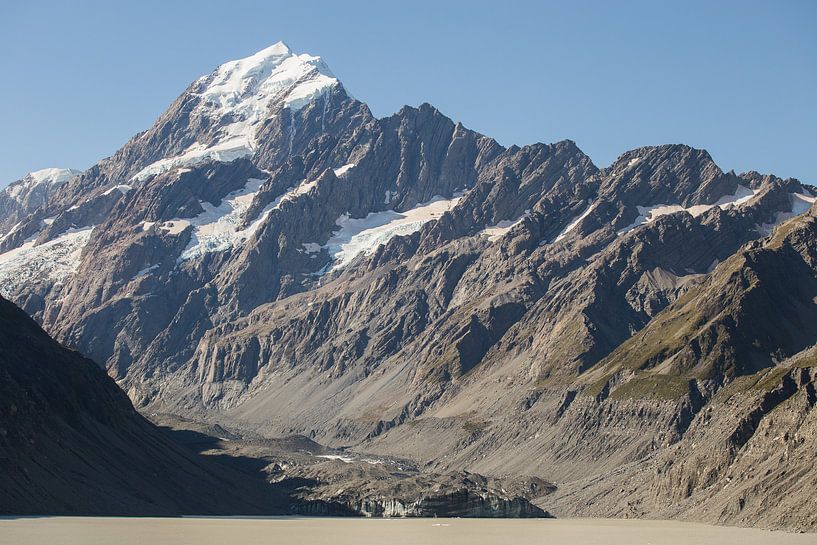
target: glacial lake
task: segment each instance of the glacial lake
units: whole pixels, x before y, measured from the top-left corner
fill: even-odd
[[[19,545],[435,545],[765,545],[817,545],[817,534],[799,534],[666,521],[586,519],[381,519],[329,518],[161,518],[40,517],[36,518],[0,518],[0,545]]]

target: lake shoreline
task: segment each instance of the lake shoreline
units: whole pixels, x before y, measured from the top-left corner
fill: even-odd
[[[239,545],[268,544],[271,537],[286,543],[309,545],[371,545],[387,542],[391,545],[404,545],[436,543],[456,545],[504,545],[510,542],[520,545],[535,544],[558,545],[685,545],[691,543],[698,545],[817,545],[817,534],[802,533],[709,525],[700,523],[641,519],[509,519],[310,517],[298,516],[158,517],[4,517],[0,518],[0,545],[44,545],[58,542],[62,545],[214,545],[224,543]]]

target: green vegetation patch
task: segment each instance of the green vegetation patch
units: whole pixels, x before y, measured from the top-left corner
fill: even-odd
[[[689,393],[689,378],[672,375],[649,374],[636,377],[615,389],[610,395],[610,399],[642,399],[675,400],[680,398]]]

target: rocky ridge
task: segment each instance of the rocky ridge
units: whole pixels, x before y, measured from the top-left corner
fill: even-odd
[[[72,515],[95,514],[118,515],[241,514],[278,514],[287,512],[285,496],[268,487],[261,487],[228,468],[219,467],[170,440],[134,410],[129,400],[114,383],[97,365],[53,341],[26,314],[0,297],[0,442],[0,513],[11,515]]]
[[[0,240],[0,288],[62,341],[101,362],[144,412],[167,412],[272,437],[302,434],[334,448],[412,459],[426,471],[444,474],[466,471],[491,476],[537,476],[560,487],[540,505],[551,512],[680,516],[771,526],[813,528],[813,518],[756,509],[750,499],[720,507],[729,495],[713,494],[753,440],[733,445],[697,421],[719,407],[725,420],[755,413],[749,382],[777,371],[817,342],[812,320],[814,264],[807,244],[785,237],[804,232],[817,191],[799,181],[754,173],[722,172],[706,151],[677,144],[638,148],[601,170],[571,141],[507,148],[452,121],[428,104],[376,120],[315,57],[296,55],[280,44],[245,59],[228,63],[190,85],[150,129],[54,193]],[[688,469],[628,496],[617,479],[637,479],[660,456],[678,457],[688,438],[700,433],[698,452],[731,452],[706,486],[689,485]],[[774,502],[785,493],[784,477],[774,471],[751,492]],[[722,392],[741,390],[730,405],[719,405]],[[792,418],[813,418],[806,402]]]

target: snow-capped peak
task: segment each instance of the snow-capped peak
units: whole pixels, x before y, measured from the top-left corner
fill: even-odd
[[[72,169],[58,168],[47,168],[31,172],[26,176],[31,178],[36,184],[45,183],[52,185],[61,185],[72,178],[80,174],[80,171]]]
[[[28,173],[20,180],[9,185],[5,190],[6,194],[11,198],[15,199],[22,194],[26,194],[34,188],[43,184],[53,187],[57,187],[65,183],[72,178],[80,174],[81,172],[73,169],[55,168],[47,168]]]
[[[200,135],[199,141],[177,156],[162,159],[148,166],[134,176],[136,181],[179,166],[195,164],[207,160],[229,161],[252,154],[256,147],[256,133],[265,120],[285,108],[296,111],[340,83],[322,59],[308,54],[296,54],[282,41],[249,56],[224,63],[209,75],[199,78],[193,85],[192,94],[199,99],[190,113],[191,120],[197,117],[207,119],[205,126],[212,127],[207,133]]]
[[[264,120],[269,106],[274,101],[279,101],[284,106],[297,110],[338,82],[321,58],[307,54],[294,54],[283,41],[273,45],[245,58],[224,63],[211,74],[200,79],[201,87],[199,93],[205,103],[215,108],[211,113],[216,115],[235,114],[245,118],[244,126],[229,126],[230,132],[243,134],[245,126]]]

